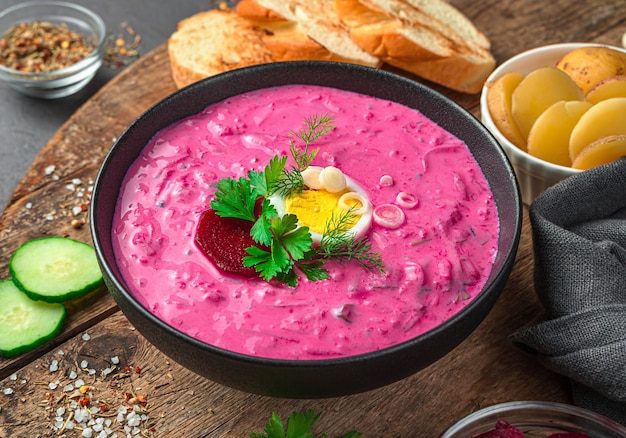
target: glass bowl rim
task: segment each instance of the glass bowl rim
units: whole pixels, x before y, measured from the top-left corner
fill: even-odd
[[[98,39],[97,44],[87,56],[74,64],[64,68],[47,72],[23,72],[0,65],[0,74],[11,80],[25,82],[54,80],[72,75],[81,71],[98,62],[104,58],[104,48],[107,37],[106,26],[102,18],[96,13],[90,9],[78,4],[63,1],[47,0],[42,1],[30,1],[16,4],[0,12],[0,19],[7,17],[14,12],[40,6],[55,6],[78,12],[92,20],[95,26],[78,17],[78,19],[88,27],[93,30]]]

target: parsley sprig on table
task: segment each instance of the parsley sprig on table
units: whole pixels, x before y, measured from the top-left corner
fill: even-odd
[[[327,226],[319,248],[314,247],[309,227],[298,227],[298,218],[292,214],[286,214],[280,217],[268,198],[276,193],[283,198],[305,189],[301,172],[307,168],[315,157],[319,149],[310,149],[310,144],[334,128],[332,115],[321,115],[305,119],[305,128],[290,134],[303,142],[305,147],[298,147],[295,141],[291,141],[290,152],[295,164],[292,169],[286,169],[288,156],[274,156],[261,172],[251,170],[246,177],[220,179],[217,184],[216,198],[211,202],[211,207],[219,216],[241,219],[253,222],[250,234],[252,238],[259,245],[246,248],[247,255],[243,260],[244,266],[255,268],[261,278],[268,281],[274,278],[295,288],[301,273],[311,281],[325,280],[330,276],[323,265],[330,259],[344,261],[353,259],[368,270],[378,269],[384,272],[380,254],[373,252],[367,238],[358,240],[350,233],[346,233],[354,216],[350,210],[340,217],[332,219]]]
[[[293,412],[288,420],[286,432],[283,422],[280,417],[274,412],[271,418],[265,426],[265,434],[250,433],[250,438],[313,438],[313,435],[309,432],[322,414],[316,414],[314,410],[310,410],[303,413],[299,412]],[[341,438],[359,438],[363,435],[355,431],[352,431]],[[327,434],[322,434],[322,438],[327,438]]]

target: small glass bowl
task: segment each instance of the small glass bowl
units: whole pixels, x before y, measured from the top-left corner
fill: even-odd
[[[545,438],[557,433],[582,433],[587,435],[591,438],[621,438],[626,437],[626,427],[619,424],[603,416],[581,408],[560,403],[533,401],[517,401],[494,405],[480,410],[469,415],[452,426],[443,433],[439,438],[469,438],[493,430],[498,420],[504,420],[522,432],[525,438]]]
[[[46,21],[55,24],[66,24],[70,30],[82,34],[86,41],[90,42],[94,47],[93,51],[86,57],[73,65],[59,70],[41,73],[29,72],[23,72],[0,65],[0,78],[17,91],[30,96],[39,98],[52,99],[68,96],[82,89],[93,78],[103,62],[105,54],[106,30],[103,20],[95,13],[84,7],[70,3],[54,1],[31,1],[17,4],[0,12],[0,32],[3,36],[11,27],[20,23],[38,21]]]

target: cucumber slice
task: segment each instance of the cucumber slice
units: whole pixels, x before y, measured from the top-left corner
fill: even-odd
[[[66,315],[66,308],[61,304],[54,304],[31,300],[28,296],[18,289],[11,280],[2,280],[0,284],[0,332],[0,356],[7,357],[12,357],[33,349],[43,344],[57,335],[60,331]]]
[[[32,299],[44,301],[50,303],[60,303],[74,299],[94,290],[103,282],[102,275],[96,258],[95,251],[90,245],[74,240],[58,236],[51,236],[29,241],[17,249],[10,260],[9,271],[15,285]]]

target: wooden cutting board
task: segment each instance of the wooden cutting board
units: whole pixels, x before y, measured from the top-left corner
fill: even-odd
[[[144,428],[154,427],[158,436],[247,436],[251,432],[260,432],[273,411],[287,417],[293,410],[315,409],[325,414],[318,429],[336,437],[357,427],[371,436],[411,436],[434,437],[446,426],[481,406],[518,399],[569,400],[565,382],[507,344],[506,335],[525,323],[541,309],[532,291],[532,254],[528,218],[525,216],[524,231],[516,265],[503,296],[489,316],[474,334],[444,359],[408,379],[368,393],[327,400],[280,400],[235,391],[197,376],[165,357],[134,330],[105,290],[69,306],[69,317],[62,333],[51,344],[17,358],[0,360],[0,388],[12,387],[20,396],[0,398],[0,436],[41,436],[48,432],[51,422],[47,406],[59,406],[50,401],[48,383],[56,381],[63,384],[63,377],[84,360],[102,370],[114,355],[133,368],[139,367],[142,372],[125,375],[124,386],[148,394],[150,417]],[[104,87],[69,119],[44,148],[17,188],[0,220],[0,270],[7,279],[9,255],[27,240],[50,234],[65,235],[91,243],[88,224],[76,229],[72,222],[86,219],[89,200],[89,188],[107,151],[130,123],[145,110],[176,90],[170,75],[166,46],[162,46],[141,58]],[[457,100],[476,111],[478,97],[456,95]],[[53,361],[58,361],[60,370],[55,374],[48,370]]]

